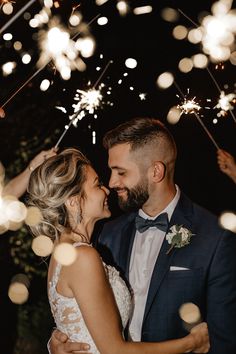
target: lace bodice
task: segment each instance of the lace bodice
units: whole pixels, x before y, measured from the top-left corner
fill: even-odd
[[[51,309],[57,328],[68,336],[71,341],[87,343],[90,345],[90,352],[94,354],[98,354],[99,352],[87,328],[78,304],[77,303],[75,298],[66,297],[58,293],[56,289],[57,283],[60,275],[61,265],[57,264],[51,280],[48,285],[48,296]],[[114,295],[121,317],[123,328],[125,328],[130,317],[132,308],[131,295],[124,281],[120,276],[118,271],[114,268],[103,263],[109,282],[113,291]],[[73,247],[78,247],[82,243],[75,243]]]

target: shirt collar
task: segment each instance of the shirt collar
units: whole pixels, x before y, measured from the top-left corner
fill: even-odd
[[[161,212],[156,215],[152,217],[151,217],[145,213],[142,209],[139,209],[139,215],[145,219],[154,219],[159,215],[164,212],[166,212],[168,215],[168,219],[170,220],[174,211],[175,208],[179,200],[180,196],[180,190],[178,186],[176,185],[175,184],[176,189],[176,193],[174,197],[171,201],[166,207],[166,208],[161,211]]]

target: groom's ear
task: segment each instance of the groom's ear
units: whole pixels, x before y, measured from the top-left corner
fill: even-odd
[[[164,163],[160,161],[156,161],[153,163],[152,170],[152,176],[153,182],[158,183],[162,181],[164,179],[165,175],[166,168]]]

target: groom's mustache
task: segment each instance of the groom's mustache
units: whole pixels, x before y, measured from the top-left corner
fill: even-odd
[[[129,189],[125,187],[123,188],[122,188],[117,187],[113,188],[113,191],[117,192],[121,191],[125,191],[129,192]]]

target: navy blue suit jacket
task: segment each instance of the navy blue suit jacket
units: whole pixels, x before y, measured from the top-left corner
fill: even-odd
[[[171,218],[169,227],[176,224],[181,225],[189,229],[194,235],[187,246],[180,248],[175,248],[167,255],[166,253],[170,245],[164,240],[152,274],[143,320],[141,340],[146,342],[167,340],[182,337],[187,334],[179,315],[178,310],[183,303],[192,302],[200,308],[202,319],[207,322],[209,327],[211,347],[210,354],[236,354],[236,235],[219,227],[217,218],[206,210],[191,202],[186,196],[182,194]],[[132,247],[135,235],[135,229],[134,220],[137,213],[133,212],[122,216],[105,224],[98,240],[98,249],[105,261],[117,267],[128,281],[129,275],[129,265]],[[183,267],[190,270],[182,270],[170,271],[170,266]]]

